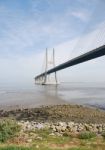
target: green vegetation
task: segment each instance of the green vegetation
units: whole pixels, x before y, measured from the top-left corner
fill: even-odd
[[[12,146],[7,146],[9,147],[4,147],[0,148],[0,150],[38,150],[36,149],[43,150],[62,150],[62,148],[60,149],[61,148],[57,148],[55,149],[46,147],[44,148],[39,149],[41,148],[34,148],[26,147]],[[63,150],[96,150],[94,149],[80,148],[68,148],[66,149]],[[100,150],[105,150],[103,149],[97,149]]]
[[[79,134],[79,138],[82,139],[90,139],[96,137],[96,134],[92,132],[82,132]]]
[[[7,146],[9,147],[4,147],[0,148],[0,150],[36,150],[40,148],[31,148],[25,147],[11,146]],[[86,149],[82,148],[70,148],[65,150],[90,150],[88,149],[84,148]],[[48,147],[40,149],[41,150],[52,150],[52,148],[46,148]],[[53,149],[56,150],[62,150],[60,149],[56,148],[58,149]]]
[[[96,150],[96,149],[100,150],[104,150],[105,144],[105,143],[102,137],[95,137],[97,136],[93,133],[89,132],[83,132],[77,136],[71,136],[68,134],[67,133],[61,136],[60,135],[52,134],[52,130],[46,129],[39,129],[25,132],[24,135],[26,136],[22,136],[22,132],[19,136],[17,134],[20,128],[15,121],[11,120],[3,120],[0,124],[1,128],[0,129],[4,129],[2,130],[6,132],[9,133],[4,136],[9,135],[6,139],[13,137],[12,139],[15,139],[15,134],[17,138],[16,138],[18,141],[18,137],[22,139],[23,138],[28,137],[28,139],[32,139],[32,141],[28,143],[27,144],[27,140],[26,143],[16,144],[18,143],[12,143],[12,140],[9,141],[9,143],[8,145],[8,141],[5,140],[3,144],[2,142],[0,145],[0,150],[38,150],[36,149],[43,150],[62,150],[60,149],[67,150]],[[93,140],[89,140],[89,139],[93,138],[91,139]],[[31,138],[34,137],[33,139]],[[87,140],[85,140],[86,138]],[[10,131],[12,132],[9,132]]]
[[[4,147],[0,148],[0,150],[31,150],[31,148],[22,147],[12,146],[7,146],[9,147]]]
[[[0,122],[0,142],[4,142],[13,137],[20,131],[20,127],[17,123],[16,121],[9,119],[1,119]]]
[[[105,139],[105,131],[101,134],[104,139]]]

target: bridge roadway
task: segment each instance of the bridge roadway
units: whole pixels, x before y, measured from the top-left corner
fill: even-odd
[[[64,69],[68,67],[70,67],[84,62],[97,58],[105,55],[105,45],[104,45],[100,47],[90,51],[86,53],[74,58],[70,60],[55,67],[49,70],[48,71],[41,74],[35,77],[35,79],[37,79],[45,75],[46,74],[50,74],[57,71]]]

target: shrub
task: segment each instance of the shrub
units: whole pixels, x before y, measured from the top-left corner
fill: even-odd
[[[82,132],[79,134],[79,138],[82,139],[90,139],[96,136],[96,134],[92,132]]]
[[[14,137],[20,130],[20,127],[15,120],[7,119],[1,119],[0,122],[0,142],[4,142],[10,138]]]
[[[103,131],[101,135],[105,140],[105,131],[104,132]]]

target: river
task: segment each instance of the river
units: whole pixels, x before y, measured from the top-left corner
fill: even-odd
[[[69,103],[72,104],[77,104],[88,105],[97,106],[103,108],[105,108],[105,83],[88,83],[84,82],[79,83],[75,83],[69,82],[71,83],[62,83],[57,86],[52,85],[48,86],[44,86],[31,84],[32,85],[27,86],[21,85],[23,86],[0,86],[0,108],[2,109],[7,108],[11,109],[23,107],[38,107],[44,105],[52,105]]]

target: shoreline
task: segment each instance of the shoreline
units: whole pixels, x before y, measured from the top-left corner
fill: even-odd
[[[44,122],[53,122],[62,121],[67,122],[72,121],[78,123],[105,123],[105,111],[94,107],[89,107],[81,105],[79,105],[73,104],[75,105],[67,104],[63,104],[61,105],[51,105],[43,106],[32,108],[20,108],[12,110],[0,110],[0,117],[3,118],[13,118],[20,121],[27,121]]]
[[[20,127],[20,131],[17,136],[13,136],[15,137],[10,139],[4,144],[6,145],[9,141],[10,147],[12,143],[15,147],[20,146],[28,146],[30,150],[31,150],[31,147],[38,148],[41,150],[50,148],[55,150],[55,148],[60,149],[61,149],[61,147],[65,150],[75,148],[87,148],[89,145],[91,149],[92,148],[94,147],[94,143],[95,141],[96,145],[94,150],[98,148],[99,146],[101,147],[105,147],[105,143],[104,145],[103,142],[105,139],[105,111],[92,107],[88,107],[80,105],[73,105],[67,104],[63,105],[41,106],[37,108],[18,109],[7,111],[1,110],[0,113],[0,119],[2,124],[2,121],[7,128],[9,124],[10,124],[15,121],[16,124]],[[52,146],[53,144],[53,148],[51,148]],[[5,129],[4,126],[3,129]],[[6,123],[9,122],[11,123]],[[99,143],[100,140],[100,145]]]

